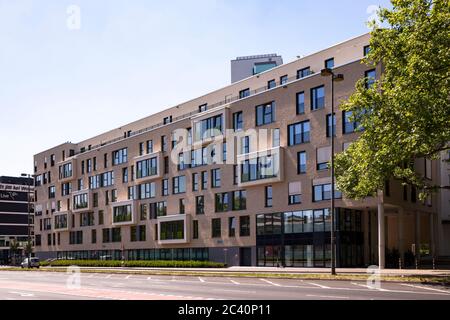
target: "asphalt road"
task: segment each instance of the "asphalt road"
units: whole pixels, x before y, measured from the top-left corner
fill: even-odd
[[[382,283],[380,287],[374,289],[368,287],[366,282],[350,281],[320,281],[277,279],[269,279],[190,277],[152,276],[113,274],[80,274],[78,278],[65,273],[37,272],[22,272],[0,271],[0,300],[7,300],[450,300],[450,288],[429,285],[405,283]]]

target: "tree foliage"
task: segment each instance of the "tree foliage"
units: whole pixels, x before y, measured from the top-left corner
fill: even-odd
[[[370,52],[362,63],[372,66],[381,66],[382,74],[371,88],[366,87],[366,78],[357,83],[355,92],[341,105],[341,109],[354,112],[354,118],[364,128],[359,139],[350,146],[348,150],[336,156],[336,165],[337,187],[350,198],[359,199],[374,195],[377,190],[382,190],[386,181],[394,178],[419,188],[422,199],[440,187],[416,173],[411,165],[417,159],[425,158],[433,160],[439,159],[442,151],[449,149],[450,133],[450,0],[392,0],[392,9],[380,9],[378,13],[381,21],[387,27],[381,28],[372,23],[370,46]]]

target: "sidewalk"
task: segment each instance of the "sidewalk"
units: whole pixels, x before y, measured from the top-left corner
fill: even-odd
[[[264,274],[293,274],[297,275],[306,274],[330,274],[330,268],[287,268],[265,267],[241,267],[219,268],[148,268],[107,268],[85,267],[81,267],[81,269],[104,271],[112,270],[120,272],[139,271],[170,272],[191,272],[214,273],[238,273],[247,274],[251,273]],[[445,276],[450,277],[450,270],[437,270],[395,269],[388,269],[380,270],[376,269],[382,276]],[[337,269],[337,274],[346,275],[364,275],[373,274],[373,271],[369,271],[368,269]],[[66,267],[42,267],[45,269],[66,269]]]

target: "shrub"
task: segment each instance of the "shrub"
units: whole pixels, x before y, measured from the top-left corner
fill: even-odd
[[[41,266],[66,267],[70,266],[91,267],[116,267],[147,268],[224,268],[226,264],[206,261],[136,261],[121,261],[83,260],[56,260],[54,261],[45,261],[41,262]]]

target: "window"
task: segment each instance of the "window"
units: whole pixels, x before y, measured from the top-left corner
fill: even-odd
[[[132,206],[130,205],[127,205],[123,206],[118,206],[113,208],[113,223],[117,223],[130,222],[133,220],[132,215]]]
[[[140,220],[143,221],[147,220],[147,216],[148,212],[147,208],[147,204],[141,204],[140,207]]]
[[[331,137],[331,133],[333,133],[333,136],[336,136],[336,115],[333,115],[333,117],[330,113],[326,118],[327,122],[326,136],[329,137]]]
[[[128,183],[128,168],[123,168],[122,171],[122,182],[124,183]]]
[[[193,173],[192,176],[192,191],[199,191],[199,174],[197,173]]]
[[[142,184],[138,186],[139,194],[139,199],[141,200],[155,198],[156,196],[156,185],[153,181],[153,183],[150,183]]]
[[[168,179],[164,179],[163,181],[162,179],[162,196],[168,196],[169,194],[169,183]]]
[[[299,92],[301,93],[297,93],[296,100],[296,111],[297,115],[304,114],[305,112],[305,96],[304,92]]]
[[[344,111],[343,114],[343,120],[344,118],[343,127],[343,133],[345,134],[349,134],[358,131],[360,124],[356,121],[355,120],[353,116],[353,112],[351,111]]]
[[[197,196],[196,199],[196,214],[199,215],[203,215],[205,213],[204,208],[204,196]]]
[[[208,173],[207,171],[203,171],[201,174],[202,182],[202,190],[207,190],[208,178]]]
[[[153,140],[149,140],[146,142],[147,148],[147,154],[149,154],[153,153]]]
[[[297,157],[297,168],[298,174],[305,174],[307,171],[307,155],[305,151],[301,151],[303,152],[298,152]]]
[[[157,164],[157,157],[153,157],[153,158],[140,161],[139,160],[136,164],[137,168],[136,175],[137,179],[140,179],[146,177],[153,176],[157,175],[158,171]]]
[[[250,137],[248,136],[244,136],[246,137],[242,137],[240,141],[241,143],[241,154],[246,154],[250,153]]]
[[[247,89],[241,90],[239,93],[239,99],[242,99],[247,97],[250,96],[250,90],[248,87]]]
[[[146,241],[146,226],[144,225],[140,226],[132,226],[130,229],[130,241],[133,242],[141,242]]]
[[[92,171],[92,159],[88,159],[86,162],[87,166],[87,173],[91,173]]]
[[[325,106],[325,86],[322,86],[311,89],[311,110],[316,110],[323,109]]]
[[[289,184],[289,197],[288,201],[289,205],[294,205],[301,204],[302,185],[301,182],[293,182]]]
[[[111,172],[107,172],[102,174],[101,177],[102,175],[101,187],[106,187],[113,186],[114,184],[114,173],[112,170]]]
[[[129,186],[127,190],[128,190],[128,200],[135,200],[135,187],[133,186]]]
[[[79,245],[83,243],[83,235],[82,231],[73,231],[75,232],[70,232],[69,239],[69,244],[72,245]]]
[[[376,70],[370,70],[365,72],[366,84],[366,88],[368,89],[372,88],[375,82],[376,78]]]
[[[325,68],[329,69],[333,69],[335,65],[334,58],[329,58],[331,59],[327,59],[325,62]]]
[[[297,79],[299,79],[309,76],[311,73],[310,67],[308,67],[297,71]]]
[[[235,217],[229,217],[228,222],[228,235],[230,238],[235,237],[236,233],[237,222],[237,218]]]
[[[191,166],[187,163],[186,163],[185,159],[188,155],[188,153],[179,153],[178,158],[178,163],[177,167],[178,171],[182,171],[187,169]]]
[[[80,227],[94,226],[94,214],[93,212],[89,212],[87,213],[81,213],[80,216]]]
[[[108,154],[105,153],[104,156],[104,168],[106,169],[108,166]]]
[[[364,56],[367,56],[369,54],[371,49],[369,45],[365,46],[364,45],[363,52]]]
[[[267,87],[269,90],[275,88],[276,86],[276,82],[273,78],[273,80],[268,81],[268,83]]]
[[[56,196],[56,187],[54,186],[50,186],[48,189],[49,200],[50,199],[54,199]]]
[[[64,179],[72,177],[72,172],[73,174],[72,167],[72,163],[68,163],[59,167],[59,179]]]
[[[221,170],[219,169],[215,169],[211,170],[211,187],[214,188],[220,188],[221,186]]]
[[[248,216],[243,216],[239,218],[240,222],[240,237],[246,237],[250,236],[250,217]]]
[[[198,220],[193,220],[193,239],[199,239],[199,227]]]
[[[184,215],[185,213],[185,199],[179,199],[179,214]]]
[[[221,233],[221,219],[219,218],[217,219],[212,219],[212,228],[211,226],[212,234],[212,238],[219,238],[222,236]]]
[[[262,180],[277,177],[278,173],[279,164],[277,158],[272,156],[273,155],[268,155],[249,160],[245,160],[241,165],[241,182],[245,183],[246,182]]]
[[[271,103],[265,105],[257,106],[256,109],[256,126],[261,126],[269,124],[275,122],[276,114],[276,109],[275,102],[271,102]]]
[[[227,193],[220,193],[215,195],[215,212],[218,213],[225,212],[229,211],[229,194]]]
[[[127,162],[128,154],[128,150],[127,148],[123,148],[123,149],[115,151],[112,153],[113,165],[119,165]]]
[[[67,215],[59,215],[54,217],[55,219],[54,226],[55,224],[55,229],[64,229],[68,227]]]
[[[163,120],[163,124],[166,125],[172,123],[172,116],[168,116],[170,117],[165,117]]]
[[[98,222],[99,220],[98,224],[100,225],[103,225],[104,223],[104,212],[103,210],[99,210],[98,215]]]
[[[242,112],[237,112],[233,114],[233,129],[236,131],[242,130],[243,128],[243,112],[241,111]]]
[[[169,174],[169,157],[167,156],[165,157],[164,158],[164,174]]]
[[[280,138],[280,129],[277,128],[272,130],[272,147],[275,148],[280,147],[281,143]]]
[[[331,200],[331,184],[328,184],[324,185],[317,185],[313,187],[313,202],[317,202],[327,200]],[[342,193],[337,190],[335,190],[335,199],[338,199],[342,198]]]
[[[184,221],[180,220],[182,221],[161,222],[160,225],[161,229],[160,230],[160,240],[164,241],[169,240],[183,240],[184,238]]]
[[[95,156],[93,159],[93,165],[94,171],[97,171],[98,168],[97,163],[97,159]]]
[[[161,148],[162,152],[167,152],[168,150],[167,136],[162,136],[161,139]]]
[[[285,76],[281,76],[280,79],[280,85],[283,85],[287,83],[288,81],[288,75],[283,75]]]
[[[66,196],[70,195],[70,194],[72,191],[72,183],[65,183],[61,185],[61,196]]]
[[[199,109],[199,113],[201,113],[207,111],[208,107],[207,104],[202,104],[204,105],[200,105],[198,109]]]
[[[273,205],[273,190],[272,186],[266,186],[265,189],[265,207],[267,208],[271,208]]]
[[[244,190],[240,190],[242,191],[237,191],[233,192],[233,211],[247,210],[246,209],[246,191]]]
[[[425,178],[431,180],[432,178],[432,161],[429,159],[424,159],[425,164],[424,162],[425,175],[424,173]]]
[[[195,123],[195,141],[200,141],[211,138],[215,137],[222,134],[223,130],[223,119],[222,115],[218,115],[213,117],[199,121]]]
[[[317,150],[317,170],[328,170],[328,165],[331,159],[331,146],[327,147],[319,148]]]
[[[56,158],[54,154],[53,153],[50,157],[51,168],[52,167],[54,167],[55,166]]]
[[[111,191],[111,201],[112,203],[117,202],[117,191],[118,190],[114,189],[112,190]]]
[[[310,120],[306,121],[295,124],[288,126],[289,138],[289,146],[297,145],[300,144],[310,142]]]
[[[177,177],[174,177],[172,183],[173,181],[173,194],[178,194],[185,193],[186,191],[186,187],[185,176],[181,176]]]
[[[96,230],[91,230],[91,242],[92,244],[96,244],[97,240],[97,235]]]

